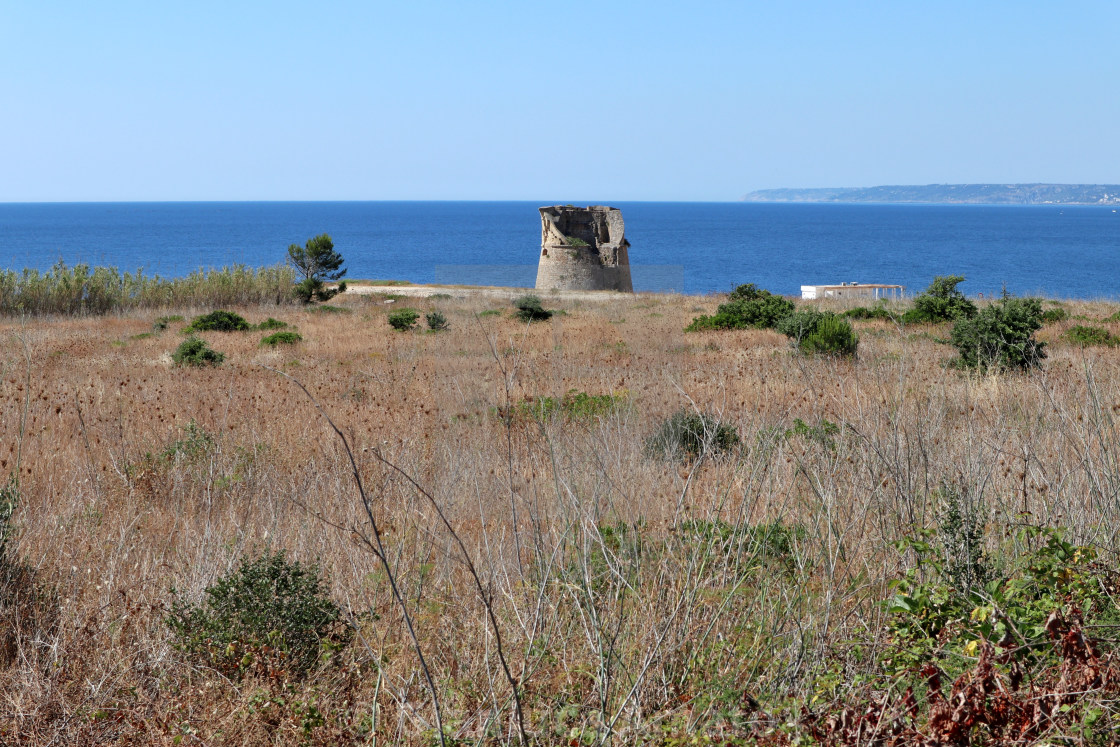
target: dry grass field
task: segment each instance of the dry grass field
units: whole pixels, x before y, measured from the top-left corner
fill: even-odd
[[[887,703],[918,677],[921,662],[899,675],[897,612],[885,605],[916,560],[912,541],[925,535],[951,566],[949,534],[975,536],[973,552],[997,575],[1047,537],[1018,529],[1046,526],[1095,558],[1084,572],[1081,549],[1058,574],[1089,574],[1101,627],[1118,617],[1112,580],[1120,544],[1120,347],[1077,347],[1059,337],[1075,320],[1048,325],[1039,333],[1049,357],[1030,374],[977,375],[949,368],[948,327],[860,321],[856,360],[804,357],[771,330],[683,333],[693,316],[714,311],[716,298],[642,295],[595,303],[567,301],[550,321],[525,325],[497,299],[408,299],[341,295],[330,309],[266,306],[233,308],[254,324],[273,316],[298,329],[302,343],[262,348],[260,331],[200,334],[227,358],[220,367],[179,367],[170,362],[185,320],[153,332],[158,315],[209,312],[193,309],[87,317],[0,318],[0,476],[13,475],[4,495],[13,499],[0,604],[0,745],[440,744],[499,744],[889,744],[887,719],[846,732],[854,703]],[[176,598],[190,605],[247,558],[279,550],[302,564],[316,563],[348,631],[301,677],[269,646],[235,650],[243,665],[235,673],[178,644],[167,621]],[[1031,732],[1101,745],[1116,739],[1117,684],[1105,675]],[[652,453],[646,442],[666,419],[681,410],[707,413],[736,428],[741,441],[726,454],[687,459]],[[450,330],[394,332],[386,315],[404,304],[445,313]],[[1112,304],[1069,302],[1068,311],[1120,334]],[[946,684],[986,656],[982,639],[945,664]],[[323,413],[345,434],[368,500],[368,515],[345,448]],[[586,409],[556,404],[581,392],[592,396]],[[1103,649],[1094,667],[1115,674]],[[1120,635],[1103,626],[1095,632],[1104,643]],[[913,709],[939,706],[933,694]],[[1071,620],[1090,610],[1058,610]]]

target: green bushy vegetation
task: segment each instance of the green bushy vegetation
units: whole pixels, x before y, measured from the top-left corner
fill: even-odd
[[[346,282],[341,282],[334,288],[327,287],[326,283],[340,280],[348,272],[342,266],[344,260],[334,247],[331,237],[324,233],[307,240],[302,247],[297,244],[291,244],[288,249],[288,263],[302,279],[295,287],[294,294],[301,302],[306,303],[329,300],[339,293],[346,292]]]
[[[1067,341],[1084,347],[1095,346],[1107,346],[1111,347],[1120,344],[1120,337],[1114,336],[1107,329],[1089,325],[1075,325],[1066,331],[1062,336]]]
[[[426,323],[429,329],[434,332],[447,330],[450,326],[448,321],[445,315],[438,311],[432,311],[425,315]]]
[[[1051,308],[1045,310],[1042,314],[1042,321],[1046,324],[1051,324],[1067,320],[1070,316],[1069,311],[1060,305],[1056,305]]]
[[[281,331],[265,337],[261,341],[261,346],[265,346],[274,347],[280,345],[291,345],[302,341],[302,337],[299,333],[292,331]]]
[[[1033,333],[1042,327],[1041,301],[1033,298],[1012,298],[1008,297],[992,303],[971,317],[960,318],[952,328],[951,342],[959,354],[959,363],[962,367],[982,371],[1023,370],[1038,366],[1046,356],[1044,351],[1045,343],[1036,340]]]
[[[520,400],[513,405],[510,416],[516,419],[530,419],[542,421],[559,414],[573,420],[589,420],[607,415],[625,406],[627,401],[626,393],[600,394],[592,394],[572,388],[562,397],[539,397]],[[499,415],[506,416],[505,410],[500,410]]]
[[[177,648],[197,664],[213,668],[228,677],[239,677],[252,667],[262,664],[268,671],[281,670],[294,679],[304,677],[317,666],[325,654],[349,640],[350,632],[342,623],[341,609],[329,598],[317,564],[303,564],[288,560],[283,550],[244,560],[236,569],[205,590],[205,600],[195,605],[176,595],[166,622],[170,628]]]
[[[696,317],[686,329],[686,332],[713,330],[758,328],[773,328],[780,320],[793,312],[795,307],[792,301],[759,288],[752,283],[737,286],[731,293],[728,302],[720,305],[714,315]]]
[[[512,303],[516,310],[516,317],[520,320],[524,322],[544,321],[549,319],[553,316],[554,312],[543,308],[542,303],[540,298],[534,295],[526,295],[515,299]]]
[[[169,316],[160,316],[153,324],[153,330],[157,332],[161,332],[169,328],[170,324],[183,321],[183,316],[179,315],[171,315]]]
[[[820,311],[813,309],[801,309],[778,321],[777,330],[793,340],[801,352],[811,355],[827,355],[849,357],[856,355],[858,345],[858,337],[848,320],[832,312]]]
[[[412,329],[417,323],[420,315],[418,311],[408,308],[404,308],[390,313],[387,319],[390,326],[397,331],[407,331]]]
[[[953,275],[951,276],[937,276],[926,289],[914,299],[913,307],[903,314],[902,319],[905,323],[937,323],[962,319],[970,319],[976,315],[977,307],[956,286],[965,281],[963,276]]]
[[[236,313],[223,310],[218,310],[196,317],[184,328],[184,332],[219,331],[223,332],[242,331],[251,330],[252,326],[242,317]]]
[[[158,276],[145,276],[142,270],[122,273],[116,267],[94,267],[87,264],[78,264],[71,267],[61,261],[45,272],[27,269],[19,272],[10,270],[0,271],[0,314],[42,314],[95,315],[134,309],[180,307],[212,307],[258,304],[283,304],[295,302],[291,290],[295,282],[295,275],[291,268],[282,265],[258,268],[235,265],[219,269],[199,270],[183,278],[165,279]]]
[[[901,321],[901,315],[897,314],[886,308],[885,304],[881,304],[871,307],[856,307],[845,311],[840,315],[850,319],[865,320],[874,319],[892,321],[896,322]]]
[[[226,355],[210,348],[205,341],[192,335],[182,342],[172,354],[172,360],[177,365],[203,366],[210,365],[220,365],[224,360]]]
[[[713,415],[689,410],[681,410],[666,419],[655,432],[647,439],[646,448],[649,455],[672,459],[697,459],[706,455],[716,456],[730,451],[740,443],[740,437],[735,427]]]
[[[257,325],[257,329],[264,331],[270,330],[283,329],[287,327],[287,323],[268,316],[266,320]]]

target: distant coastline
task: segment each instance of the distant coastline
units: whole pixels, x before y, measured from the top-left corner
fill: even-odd
[[[880,186],[863,188],[840,188],[770,189],[754,191],[742,198],[746,202],[873,203],[985,204],[1028,205],[1091,205],[1120,206],[1120,184],[1038,184],[949,184]]]

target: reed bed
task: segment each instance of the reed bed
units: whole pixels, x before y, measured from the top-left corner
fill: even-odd
[[[386,321],[393,299],[341,296],[336,312],[241,304],[235,309],[254,323],[275,314],[304,338],[291,348],[262,348],[256,332],[204,335],[227,359],[220,367],[174,368],[168,355],[182,338],[175,326],[153,334],[154,308],[195,307],[207,296],[160,294],[118,279],[134,309],[116,316],[0,322],[0,471],[18,486],[7,551],[23,570],[20,603],[9,596],[0,681],[0,742],[15,744],[813,744],[804,713],[837,713],[875,676],[877,656],[888,647],[886,599],[914,558],[898,544],[940,521],[942,486],[951,485],[979,508],[984,546],[996,559],[1016,549],[1012,528],[1027,524],[1056,527],[1115,567],[1120,496],[1120,350],[1064,344],[1065,322],[1045,328],[1050,358],[1033,373],[982,377],[945,368],[944,329],[859,321],[858,359],[804,358],[773,331],[683,333],[692,317],[716,308],[712,298],[640,295],[600,304],[565,303],[548,323],[520,324],[500,302],[466,298],[408,300],[450,320],[445,333],[395,332]],[[166,619],[175,596],[194,601],[245,558],[281,548],[298,561],[318,562],[354,636],[306,679],[252,667],[240,680],[211,670],[175,647]],[[709,413],[736,428],[741,442],[724,456],[679,461],[652,455],[646,441],[664,420],[680,410]],[[587,416],[556,407],[538,417],[523,403],[575,401],[573,389],[610,405]],[[1104,303],[1069,303],[1074,314],[1106,319],[1116,309]],[[39,313],[72,313],[73,305],[44,290]],[[354,481],[354,468],[365,486],[368,514]],[[284,279],[277,268],[262,281],[259,289]]]
[[[146,309],[193,308],[254,304],[295,304],[292,289],[296,281],[294,270],[286,265],[256,268],[238,265],[215,269],[202,269],[180,278],[145,277],[142,268],[134,273],[120,272],[118,268],[78,264],[71,267],[61,261],[45,272],[29,269],[0,271],[0,315],[93,315]]]

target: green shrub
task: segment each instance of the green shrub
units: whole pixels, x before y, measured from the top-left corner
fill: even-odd
[[[350,633],[341,623],[341,610],[327,595],[317,564],[305,565],[287,560],[285,553],[281,551],[274,554],[266,552],[256,559],[246,559],[234,570],[205,590],[205,599],[199,604],[191,604],[176,594],[167,620],[177,648],[194,659],[197,664],[212,667],[227,676],[238,677],[258,662],[271,671],[281,670],[294,678],[304,677],[320,662],[323,653],[346,643]]]
[[[407,331],[413,328],[416,324],[419,318],[419,312],[413,309],[405,308],[393,312],[388,315],[388,322],[391,327],[398,331]]]
[[[872,307],[857,307],[844,311],[841,316],[851,319],[864,320],[875,319],[891,321],[899,321],[901,317],[887,309],[884,305],[880,305]]]
[[[283,331],[264,337],[261,342],[261,346],[293,345],[303,340],[302,336],[296,332],[290,331]]]
[[[696,317],[684,331],[688,332],[712,330],[758,328],[774,328],[779,321],[793,312],[795,307],[792,301],[759,288],[752,283],[739,286],[731,292],[728,302],[719,306],[715,315]]]
[[[426,314],[425,317],[428,328],[432,331],[441,331],[449,329],[449,324],[445,316],[440,311],[433,311]]]
[[[737,430],[733,425],[721,421],[714,415],[687,410],[681,410],[666,419],[655,433],[647,439],[647,452],[654,456],[676,459],[682,458],[695,459],[708,455],[719,455],[729,451],[739,444],[740,440]]]
[[[1053,613],[1071,607],[1084,614],[1087,623],[1113,604],[1102,590],[1093,548],[1073,546],[1057,530],[1029,527],[1019,532],[1012,545],[1027,548],[999,574],[984,567],[985,555],[977,548],[944,546],[945,527],[938,530],[924,530],[898,544],[900,549],[917,558],[917,563],[896,586],[896,594],[887,602],[889,643],[883,660],[891,674],[902,674],[931,663],[942,668],[950,681],[970,663],[982,641],[997,645],[1002,666],[1022,666],[1031,662],[1056,663],[1058,648],[1051,643],[1047,623]],[[978,566],[967,572],[974,575],[972,584],[961,584],[960,563],[970,552]],[[965,527],[962,531],[975,542],[979,536]]]
[[[530,322],[547,320],[551,318],[554,312],[544,309],[540,298],[534,295],[528,295],[517,298],[513,301],[513,305],[517,310],[516,315],[518,319],[524,322]]]
[[[1033,333],[1042,327],[1041,301],[1033,298],[1004,298],[984,308],[971,318],[961,318],[954,324],[950,341],[957,349],[960,356],[959,365],[981,371],[1031,368],[1038,365],[1046,356],[1043,350],[1045,344],[1036,340]]]
[[[269,317],[258,325],[258,329],[263,331],[268,330],[281,329],[285,328],[289,325],[285,322]]]
[[[1070,342],[1084,347],[1093,346],[1115,346],[1120,344],[1120,338],[1113,335],[1107,330],[1102,328],[1088,325],[1076,325],[1065,332],[1062,337]]]
[[[210,348],[205,341],[194,336],[190,336],[180,344],[172,355],[173,362],[177,365],[189,365],[194,366],[217,365],[224,361],[226,355]]]
[[[1047,309],[1042,314],[1042,321],[1046,324],[1050,324],[1060,322],[1069,319],[1070,315],[1068,311],[1064,308],[1059,306],[1058,307]]]
[[[294,296],[303,303],[309,304],[315,301],[326,302],[345,289],[345,283],[341,283],[337,288],[328,288],[320,278],[306,278],[294,286]]]
[[[171,323],[182,321],[183,317],[180,315],[174,315],[170,316],[162,316],[157,319],[153,325],[153,331],[163,331],[167,329]]]
[[[487,309],[478,313],[478,317],[499,316],[502,314],[502,311],[498,309]]]
[[[977,307],[955,287],[966,279],[962,276],[936,276],[928,288],[914,299],[914,307],[901,316],[904,323],[934,323],[972,318],[977,314]]]
[[[227,332],[236,331],[243,331],[251,329],[251,325],[242,317],[235,313],[223,310],[216,310],[208,314],[196,317],[191,322],[183,331],[188,332],[213,331]]]
[[[606,415],[622,407],[626,402],[626,393],[595,395],[572,388],[562,398],[550,397],[534,397],[520,400],[513,405],[511,416],[518,419],[547,420],[555,414],[560,413],[573,420],[589,420]],[[502,408],[498,414],[504,417],[507,413]]]
[[[826,355],[850,357],[856,354],[858,346],[858,337],[848,320],[832,312],[824,312],[814,309],[809,308],[799,310],[781,320],[778,324],[778,331],[792,339],[802,353],[813,355]]]

